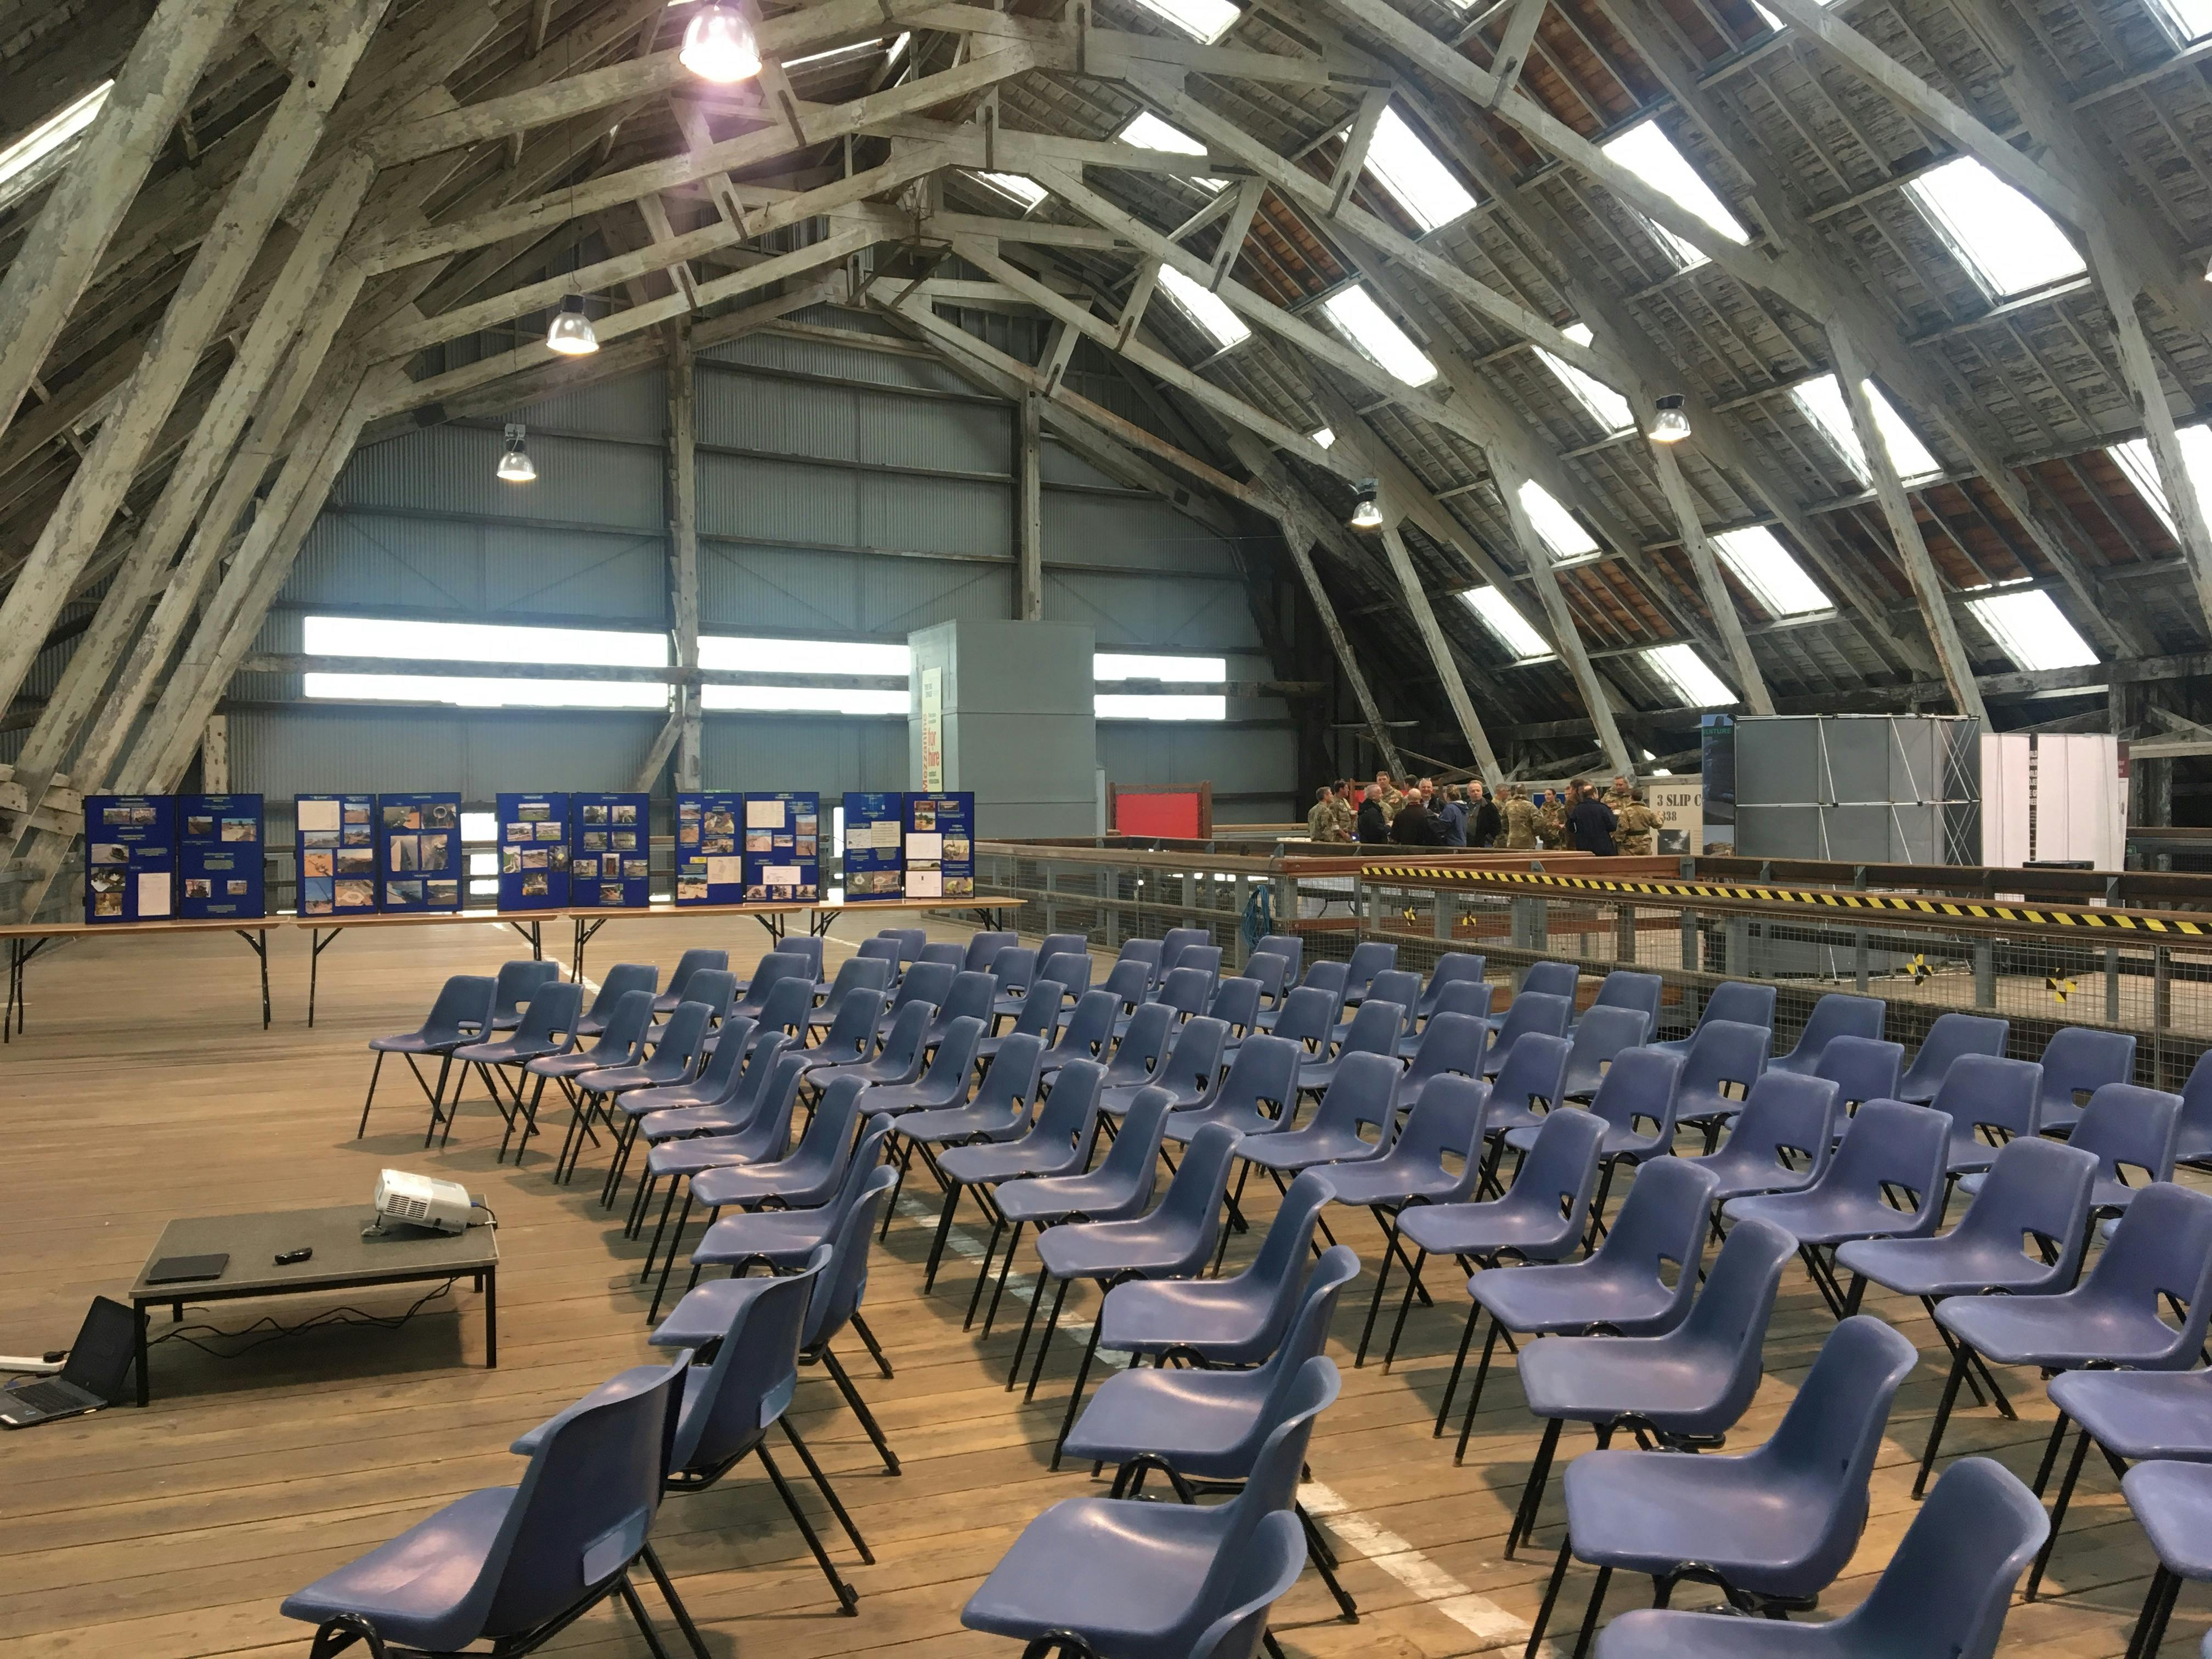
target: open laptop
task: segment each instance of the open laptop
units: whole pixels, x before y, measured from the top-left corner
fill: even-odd
[[[106,1297],[94,1298],[62,1370],[57,1376],[15,1380],[0,1389],[0,1426],[14,1429],[97,1411],[120,1399],[135,1352],[136,1316],[131,1308]]]

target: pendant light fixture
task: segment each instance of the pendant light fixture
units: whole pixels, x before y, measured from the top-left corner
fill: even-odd
[[[687,70],[706,81],[725,85],[757,76],[762,67],[757,37],[751,21],[737,5],[710,0],[698,9],[686,27],[678,59]]]
[[[600,344],[585,309],[585,300],[580,294],[565,297],[550,327],[546,343],[549,349],[562,356],[579,356],[598,352]]]
[[[505,428],[505,447],[496,469],[496,475],[501,480],[512,483],[534,483],[538,474],[525,447],[526,427],[520,423],[508,423]]]
[[[1668,444],[1680,442],[1692,435],[1692,429],[1685,411],[1686,397],[1681,394],[1669,394],[1656,398],[1656,415],[1652,427],[1647,435],[1652,441]]]
[[[1370,479],[1362,482],[1358,489],[1353,508],[1348,521],[1350,526],[1357,530],[1370,531],[1381,529],[1384,522],[1377,501],[1379,485],[1376,480]]]

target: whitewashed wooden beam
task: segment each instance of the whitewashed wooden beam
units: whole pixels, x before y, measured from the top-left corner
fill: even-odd
[[[696,384],[689,333],[680,325],[672,331],[668,365],[671,529],[670,586],[677,667],[691,672],[699,669],[701,578],[698,538]],[[676,782],[680,790],[702,788],[703,728],[700,696],[696,685],[678,687],[672,713],[680,723]]]
[[[1654,442],[1649,446],[1654,468],[1708,607],[1728,652],[1735,678],[1753,714],[1765,715],[1775,713],[1772,698],[1753,653],[1734,598],[1703,524],[1698,506],[1673,446]]]
[[[1397,579],[1405,608],[1429,653],[1431,665],[1465,741],[1468,744],[1483,778],[1493,785],[1502,781],[1498,757],[1472,701],[1450,644],[1436,617],[1427,593],[1397,526],[1401,515],[1388,502],[1387,494],[1382,505],[1386,521],[1378,533],[1390,568]]]

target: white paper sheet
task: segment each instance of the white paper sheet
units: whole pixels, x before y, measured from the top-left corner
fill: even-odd
[[[923,897],[941,896],[943,893],[942,873],[939,869],[926,870],[909,870],[906,874],[904,884],[905,895],[909,897]]]
[[[296,802],[297,827],[303,830],[336,830],[341,828],[342,803],[337,800],[302,800]]]
[[[916,832],[906,836],[906,857],[910,860],[934,860],[941,859],[943,837],[940,832]]]
[[[763,884],[772,886],[797,886],[801,881],[800,866],[794,865],[782,866],[769,866],[762,867],[762,879]]]
[[[708,880],[710,884],[736,884],[742,881],[740,857],[732,855],[715,855],[707,858]]]
[[[745,806],[745,824],[748,829],[781,830],[786,828],[786,803],[781,800],[748,801]]]
[[[142,872],[138,878],[138,896],[137,913],[140,920],[149,920],[169,916],[171,909],[171,875],[167,872]]]

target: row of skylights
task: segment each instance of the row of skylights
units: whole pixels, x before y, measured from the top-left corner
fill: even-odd
[[[1973,157],[1960,155],[1908,184],[1906,191],[1992,299],[2002,299],[2081,275],[2087,269],[2075,246],[2047,214]]]
[[[1832,611],[1832,604],[1771,532],[1762,526],[1717,534],[1711,541],[1720,557],[1769,614],[1779,619]]]
[[[1354,285],[1338,289],[1323,302],[1323,310],[1346,339],[1393,377],[1410,386],[1424,386],[1438,376],[1437,366],[1382,309],[1364,287]]]
[[[1242,11],[1226,0],[1135,0],[1135,3],[1206,45],[1215,43],[1241,18]]]
[[[787,72],[865,58],[882,49],[880,41],[868,40],[837,47],[784,61],[782,66]],[[885,68],[895,65],[910,45],[911,32],[904,32],[896,36],[884,53]]]
[[[2030,591],[1969,599],[1968,609],[2000,648],[2021,669],[2028,672],[2094,665],[2099,660],[2093,648],[2059,610],[2047,592]]]
[[[1393,109],[1386,106],[1373,133],[1364,161],[1364,168],[1425,234],[1458,219],[1478,205],[1476,199]]]
[[[9,183],[71,143],[90,125],[105,104],[114,82],[106,81],[10,145],[0,149],[0,201],[12,194]]]
[[[408,666],[392,673],[308,673],[303,676],[305,696],[318,699],[440,702],[470,708],[573,708],[659,710],[668,705],[669,687],[665,684],[562,678],[562,666],[667,667],[672,654],[666,633],[309,615],[303,623],[304,649],[313,654],[393,659]],[[910,673],[911,653],[906,645],[704,635],[699,641],[700,665],[704,669],[799,676],[842,674],[905,678]],[[809,712],[904,717],[909,711],[909,693],[903,689],[840,690],[816,686],[702,686],[701,705],[708,711]],[[1097,696],[1094,713],[1100,719],[1221,720],[1228,715],[1224,695],[1116,693]],[[1094,676],[1101,681],[1139,678],[1226,684],[1228,660],[1100,652],[1094,654]],[[545,665],[546,678],[522,679],[408,672],[441,660]]]
[[[1540,346],[1536,354],[1607,434],[1618,434],[1632,429],[1636,422],[1629,402],[1616,391]],[[1594,333],[1586,325],[1577,323],[1561,331],[1567,337],[1585,347],[1593,343]]]
[[[1832,374],[1795,386],[1790,393],[1802,411],[1817,428],[1863,484],[1871,483],[1872,472],[1851,419],[1847,399],[1837,377]],[[1875,422],[1893,468],[1908,487],[1941,475],[1943,468],[1871,380],[1866,386]]]
[[[1675,643],[1642,651],[1641,659],[1647,669],[1672,688],[1686,707],[1695,708],[1726,707],[1736,701],[1735,696],[1691,644]]]
[[[2137,438],[2108,448],[2108,453],[2166,530],[2178,542],[2180,534],[2147,438]],[[2212,511],[2212,428],[2201,425],[2180,428],[2177,434],[2185,469],[2201,505]]]
[[[1655,119],[1645,119],[1601,145],[1602,153],[1732,242],[1747,244],[1749,234]],[[1706,263],[1706,257],[1689,242],[1656,223],[1649,226],[1655,238],[1674,255],[1680,269],[1690,269]]]
[[[1049,193],[1044,187],[1024,175],[995,172],[976,171],[969,175],[993,190],[1017,203],[1025,213],[1046,199]]]
[[[1139,149],[1204,157],[1209,152],[1205,143],[1149,111],[1141,111],[1116,134],[1117,140]],[[1219,178],[1192,177],[1187,181],[1212,193],[1226,188],[1227,181]]]
[[[1498,588],[1490,586],[1463,591],[1460,597],[1507,649],[1517,665],[1552,659],[1554,656],[1540,636]]]
[[[2151,0],[2150,9],[2166,27],[2179,47],[2189,46],[2212,35],[2212,0]]]
[[[1540,483],[1531,479],[1519,486],[1518,498],[1536,531],[1556,562],[1598,553],[1599,546],[1577,519]]]
[[[1159,286],[1177,307],[1220,349],[1231,348],[1249,337],[1250,329],[1219,296],[1173,265],[1162,263],[1158,274]]]

